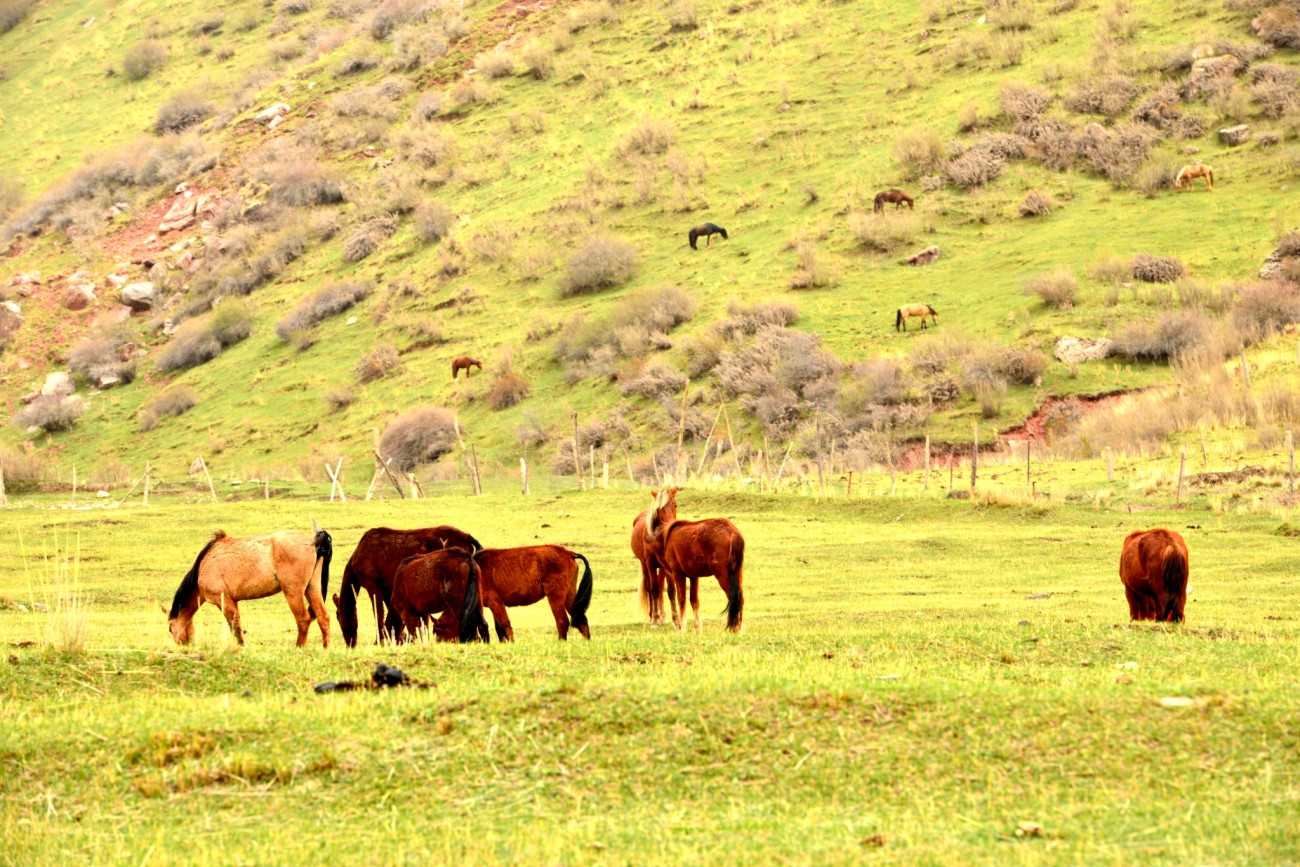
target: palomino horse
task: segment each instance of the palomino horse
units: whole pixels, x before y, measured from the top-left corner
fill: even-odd
[[[1212,168],[1200,163],[1194,163],[1182,167],[1177,174],[1175,182],[1176,190],[1182,191],[1185,183],[1189,189],[1194,188],[1194,179],[1199,177],[1205,180],[1207,192],[1214,189]]]
[[[711,239],[713,234],[720,234],[724,240],[728,239],[728,234],[725,228],[723,228],[710,222],[691,228],[688,233],[688,241],[692,249],[698,249],[696,240],[700,237],[706,237],[706,247],[711,245]]]
[[[681,521],[676,519],[676,487],[661,490],[653,499],[647,524],[647,540],[649,549],[657,556],[675,587],[675,599],[673,603],[673,620],[680,632],[683,628],[686,598],[686,579],[690,578],[690,599],[694,614],[695,632],[702,631],[699,613],[698,578],[713,575],[727,596],[727,630],[737,632],[741,629],[743,613],[743,573],[744,539],[735,526],[727,519],[709,519],[698,521]]]
[[[649,618],[651,626],[660,626],[665,620],[663,609],[663,596],[666,585],[671,604],[675,605],[675,586],[667,580],[657,556],[648,548],[646,523],[649,515],[649,510],[645,510],[634,519],[631,541],[632,552],[641,564],[642,577],[639,596],[642,608]],[[676,519],[675,502],[671,519]],[[650,495],[655,496],[658,492],[652,490]]]
[[[298,628],[297,647],[305,646],[311,620],[316,619],[321,629],[323,646],[329,646],[330,623],[323,596],[328,584],[328,573],[332,552],[332,540],[329,533],[315,527],[315,538],[296,531],[283,531],[256,537],[232,538],[219,529],[202,549],[177,590],[168,616],[171,635],[177,644],[188,645],[194,636],[193,618],[204,602],[221,607],[233,634],[240,645],[244,644],[238,605],[240,601],[267,597],[283,591]]]
[[[874,198],[874,205],[873,209],[875,213],[883,213],[885,203],[894,203],[897,211],[905,202],[910,209],[914,209],[914,199],[904,192],[896,188],[878,193]]]
[[[476,367],[481,370],[482,366],[481,362],[476,359],[468,357],[457,357],[452,363],[452,369],[453,379],[456,379],[459,371],[464,370],[468,379],[471,367]]]
[[[904,305],[898,309],[896,316],[896,331],[900,329],[906,333],[906,320],[911,317],[920,317],[922,330],[927,327],[927,318],[932,318],[937,327],[937,314],[933,307],[924,303]]]
[[[438,641],[472,642],[477,638],[481,629],[485,642],[487,633],[478,590],[478,571],[471,551],[459,548],[450,548],[409,558],[400,565],[393,580],[391,607],[403,624],[407,641],[413,639],[432,614],[443,612],[435,624],[434,633]]]
[[[584,556],[553,544],[500,549],[484,549],[474,555],[479,569],[479,592],[483,603],[492,613],[499,641],[514,641],[514,633],[505,607],[530,605],[546,597],[553,613],[559,638],[565,641],[571,624],[588,640],[591,636],[586,614],[592,595],[592,574],[590,564]],[[578,559],[586,567],[579,581]]]
[[[355,648],[358,634],[357,597],[361,588],[368,592],[375,617],[379,642],[398,636],[402,626],[401,619],[390,611],[386,617],[385,608],[391,597],[392,583],[398,568],[406,558],[456,546],[472,552],[481,549],[482,545],[470,535],[454,527],[445,525],[425,529],[401,530],[386,528],[372,528],[364,533],[344,569],[341,590],[333,596],[338,622],[347,646]]]
[[[1120,576],[1124,586],[1132,620],[1158,620],[1168,622],[1183,622],[1189,564],[1187,547],[1179,533],[1163,529],[1154,529],[1147,531],[1136,531],[1128,535],[1123,544],[1120,565]]]

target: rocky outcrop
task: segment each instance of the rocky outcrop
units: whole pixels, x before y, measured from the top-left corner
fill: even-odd
[[[1246,68],[1246,64],[1234,55],[1226,54],[1217,56],[1201,58],[1194,61],[1187,81],[1183,89],[1184,96],[1190,100],[1215,89],[1221,81],[1240,75]]]
[[[936,246],[932,245],[906,259],[907,264],[915,266],[921,266],[930,264],[936,261],[940,256],[940,249]]]
[[[152,309],[156,300],[156,288],[154,283],[147,281],[125,285],[122,289],[119,296],[122,303],[133,310],[142,311]]]
[[[10,301],[0,302],[0,350],[4,347],[21,326],[24,320],[21,314],[21,308],[17,303]]]
[[[1060,337],[1057,342],[1054,349],[1054,357],[1059,361],[1069,364],[1077,364],[1106,358],[1112,353],[1113,341],[1107,338]]]
[[[1221,141],[1228,146],[1238,146],[1248,141],[1251,136],[1251,131],[1249,126],[1245,124],[1239,124],[1232,127],[1219,130],[1218,134]]]

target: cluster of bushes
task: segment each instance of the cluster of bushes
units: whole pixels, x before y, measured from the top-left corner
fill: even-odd
[[[225,299],[206,318],[188,320],[182,324],[168,345],[157,357],[156,366],[159,371],[166,372],[197,366],[207,362],[218,356],[224,349],[236,344],[247,338],[252,330],[252,314],[247,304],[240,299]]]
[[[359,383],[368,383],[384,377],[395,370],[399,363],[399,355],[397,349],[390,345],[381,345],[363,353],[354,368],[354,375]]]
[[[421,464],[433,462],[454,450],[458,441],[456,418],[452,412],[444,408],[429,406],[421,406],[402,413],[389,422],[381,435],[380,449],[384,457],[392,459],[395,467],[402,471],[411,471]]]
[[[305,299],[292,311],[278,322],[275,331],[282,341],[289,342],[296,333],[305,331],[325,319],[345,311],[373,293],[374,284],[369,281],[340,281],[326,286]]]
[[[187,89],[175,93],[168,97],[160,107],[151,129],[157,135],[173,134],[181,132],[206,120],[216,112],[216,107],[200,89]]]
[[[613,236],[596,235],[587,239],[571,257],[564,273],[561,277],[561,296],[565,298],[619,285],[631,278],[635,272],[638,259],[634,245]]]
[[[195,406],[198,401],[196,393],[187,385],[175,385],[156,395],[144,404],[139,413],[139,428],[143,433],[155,429],[163,418],[180,416]]]
[[[132,339],[127,329],[121,325],[97,330],[73,346],[69,355],[68,366],[70,371],[86,383],[95,384],[105,379],[114,377],[122,383],[131,383],[136,375],[136,363],[133,357],[125,356],[123,350],[132,345]]]
[[[13,417],[13,424],[22,429],[37,428],[46,432],[53,432],[70,430],[85,410],[85,403],[79,396],[73,395],[62,396],[57,394],[40,395]]]
[[[621,359],[635,358],[651,351],[671,347],[669,335],[674,328],[687,321],[694,315],[697,305],[693,297],[680,287],[666,286],[652,289],[641,289],[619,302],[605,318],[587,320],[578,316],[567,325],[556,341],[555,355],[567,364],[575,380],[587,375],[613,376],[615,364]]]

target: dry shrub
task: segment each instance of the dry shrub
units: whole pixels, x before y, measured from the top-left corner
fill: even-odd
[[[236,299],[223,299],[216,307],[205,323],[207,332],[216,339],[223,349],[241,342],[251,334],[252,326],[252,311],[246,302]]]
[[[1029,192],[1017,208],[1021,217],[1033,217],[1050,215],[1055,205],[1051,196],[1043,191],[1035,189]]]
[[[29,13],[36,4],[36,0],[0,0],[0,34],[7,33],[19,24]]]
[[[380,379],[397,369],[399,362],[399,355],[397,349],[391,345],[382,345],[362,354],[354,368],[354,375],[358,382],[364,384]]]
[[[625,397],[634,395],[654,399],[673,394],[679,394],[688,382],[687,376],[661,359],[654,359],[642,364],[634,364],[620,375],[619,380],[620,391]]]
[[[812,405],[827,405],[836,398],[841,364],[835,356],[821,347],[820,336],[769,325],[757,333],[751,342],[739,349],[722,351],[716,370],[721,387],[728,393],[742,396],[742,406],[758,417],[769,435],[783,439]]]
[[[412,118],[419,121],[429,122],[442,111],[442,94],[438,91],[424,91],[416,100],[412,108]]]
[[[693,297],[679,286],[666,286],[638,290],[619,302],[607,318],[589,320],[575,319],[556,342],[556,356],[570,362],[587,361],[599,348],[610,348],[619,357],[635,357],[659,344],[657,336],[667,334],[693,316],[697,305]]]
[[[180,416],[197,405],[198,397],[192,388],[182,383],[166,389],[145,402],[139,413],[139,429],[146,432],[155,429],[161,419]]]
[[[1087,162],[1093,170],[1114,184],[1119,185],[1129,181],[1146,160],[1156,134],[1145,124],[1127,122],[1109,131],[1095,124],[1089,124],[1081,133],[1077,142],[1079,156]]]
[[[1033,5],[1027,0],[986,0],[987,20],[999,30],[1008,31],[1019,31],[1032,29],[1033,23]]]
[[[498,265],[507,263],[513,251],[515,232],[505,223],[490,223],[480,227],[469,239],[467,246],[478,258]]]
[[[350,387],[333,387],[325,393],[324,399],[331,412],[338,412],[346,408],[354,403],[356,398],[356,392]]]
[[[447,236],[456,221],[456,216],[447,206],[435,201],[428,201],[417,206],[413,215],[413,223],[417,235],[422,241],[429,243],[439,240]]]
[[[835,278],[834,271],[822,259],[814,242],[806,238],[801,238],[796,243],[795,249],[796,259],[796,269],[788,284],[790,289],[795,290],[823,287],[832,284]]]
[[[690,32],[699,28],[698,12],[694,3],[689,0],[676,0],[666,8],[670,32]]]
[[[1205,131],[1207,124],[1203,118],[1185,114],[1182,108],[1181,96],[1177,85],[1171,83],[1161,87],[1156,92],[1139,103],[1132,115],[1133,120],[1155,128],[1165,135],[1180,138],[1197,138]]]
[[[620,156],[626,158],[633,155],[651,156],[665,153],[674,145],[676,137],[676,129],[670,121],[656,118],[645,118],[637,126],[624,135],[618,146],[617,151]]]
[[[1232,320],[1237,332],[1245,341],[1257,342],[1300,320],[1300,285],[1286,281],[1273,281],[1252,284],[1239,289],[1237,300],[1232,309]]]
[[[1038,118],[1051,103],[1053,97],[1049,90],[1018,82],[1008,82],[1002,85],[999,94],[999,104],[1003,114],[1015,122],[1029,121]]]
[[[1070,309],[1075,305],[1078,293],[1078,281],[1070,267],[1063,265],[1046,274],[1039,275],[1028,280],[1026,285],[1027,291],[1037,295],[1046,305],[1056,307],[1062,310]]]
[[[164,44],[155,40],[144,40],[132,46],[126,53],[123,59],[122,66],[124,76],[131,81],[141,81],[163,66],[167,58],[167,50]]]
[[[934,130],[922,127],[914,127],[898,137],[895,141],[892,152],[893,158],[899,165],[904,176],[909,179],[915,179],[925,175],[934,173],[943,163],[946,158],[946,152],[939,134]]]
[[[1278,48],[1300,49],[1300,10],[1293,5],[1278,5],[1263,11],[1252,21],[1251,29],[1262,40]]]
[[[385,0],[374,9],[369,22],[369,31],[372,38],[378,41],[385,40],[403,26],[425,20],[434,5],[424,0]],[[353,17],[353,15],[345,15],[340,17]]]
[[[1160,192],[1174,188],[1177,174],[1174,168],[1166,163],[1159,162],[1145,164],[1136,174],[1132,181],[1133,188],[1143,194],[1148,198],[1153,198]]]
[[[371,294],[373,290],[373,283],[368,281],[340,282],[328,285],[302,301],[295,310],[282,319],[276,326],[276,332],[282,341],[288,342],[295,333],[302,332],[319,322],[348,309]]]
[[[988,149],[972,147],[953,159],[946,162],[943,167],[943,171],[949,181],[959,188],[966,189],[981,187],[994,180],[1001,174],[1006,162],[1004,157]]]
[[[497,374],[487,398],[489,405],[493,410],[500,411],[515,406],[524,400],[530,393],[530,388],[527,382],[510,367]]]
[[[554,67],[554,53],[538,39],[531,39],[521,50],[520,55],[522,63],[531,77],[539,81],[551,77]]]
[[[334,114],[340,117],[368,117],[377,118],[391,123],[398,117],[398,110],[390,98],[385,96],[378,85],[372,86],[362,85],[337,94],[329,101],[330,108]]]
[[[393,52],[388,65],[390,69],[412,72],[419,70],[448,53],[448,42],[440,27],[433,25],[405,27],[392,38]]]
[[[1104,253],[1089,270],[1089,276],[1096,281],[1117,286],[1129,278],[1130,272],[1128,263],[1121,257],[1113,253]]]
[[[484,81],[474,78],[463,78],[451,89],[450,98],[457,111],[466,109],[470,106],[489,103],[493,98],[493,91]]]
[[[1115,118],[1122,114],[1141,92],[1141,87],[1129,76],[1116,73],[1092,77],[1077,83],[1065,92],[1062,103],[1068,110],[1081,114],[1100,115],[1110,118]]]
[[[453,156],[456,150],[456,141],[449,132],[441,128],[433,126],[424,126],[405,130],[398,138],[398,146],[409,160],[426,169],[445,163]]]
[[[1251,94],[1262,115],[1271,118],[1280,118],[1300,104],[1300,73],[1286,65],[1274,63],[1263,63],[1252,67],[1250,71],[1252,79]]]
[[[1208,343],[1210,335],[1210,325],[1204,315],[1194,310],[1161,313],[1153,322],[1134,322],[1121,327],[1114,333],[1114,354],[1136,360],[1169,361],[1200,350]]]
[[[561,296],[566,298],[618,285],[630,279],[635,272],[637,264],[637,254],[634,246],[628,242],[612,236],[596,235],[588,238],[570,259],[565,273],[561,279]]]
[[[60,396],[52,394],[39,396],[15,415],[12,422],[23,430],[35,427],[47,432],[66,431],[72,428],[85,409],[84,401],[76,395]]]
[[[382,243],[396,231],[399,219],[393,214],[380,214],[366,220],[354,229],[344,240],[342,257],[344,262],[356,262],[366,258],[376,251]]]
[[[499,46],[483,54],[478,55],[475,59],[475,66],[480,73],[491,79],[496,79],[508,77],[513,74],[515,65],[514,59],[507,50]]]
[[[851,364],[840,392],[840,406],[845,416],[851,417],[860,415],[876,405],[897,405],[908,400],[911,390],[911,384],[906,371],[897,360],[886,358],[878,358]]]
[[[68,365],[70,372],[92,385],[105,377],[117,377],[122,383],[129,383],[134,380],[136,373],[136,362],[131,359],[122,359],[123,349],[132,342],[129,334],[124,328],[109,328],[98,330],[73,346],[69,354]]]
[[[402,413],[389,422],[383,432],[380,445],[381,453],[387,458],[391,458],[396,468],[404,472],[413,470],[419,465],[436,461],[444,455],[452,452],[458,440],[455,416],[449,409],[430,406],[421,406]]]
[[[301,152],[271,150],[255,170],[257,178],[271,185],[270,201],[287,206],[316,206],[336,204],[344,200],[342,187],[337,171],[320,165],[313,157]]]
[[[181,132],[209,118],[216,110],[215,104],[208,100],[201,89],[192,89],[177,92],[171,95],[160,108],[152,126],[153,132],[157,135]]]
[[[859,212],[849,213],[848,224],[850,231],[861,246],[869,250],[888,253],[913,243],[920,231],[921,225],[920,217],[909,211],[886,211],[880,214],[871,214]]]
[[[1280,237],[1275,250],[1278,256],[1284,258],[1300,258],[1300,231],[1292,231]]]
[[[344,77],[361,73],[374,69],[379,66],[382,61],[382,56],[374,52],[357,51],[348,57],[341,60],[334,66],[333,73],[335,77]]]
[[[1186,268],[1180,260],[1174,257],[1163,257],[1141,252],[1131,260],[1128,267],[1134,279],[1152,283],[1173,283],[1186,275]]]
[[[169,343],[157,357],[155,365],[160,372],[168,372],[201,365],[217,357],[221,352],[221,343],[208,330],[205,321],[194,319],[182,324]]]

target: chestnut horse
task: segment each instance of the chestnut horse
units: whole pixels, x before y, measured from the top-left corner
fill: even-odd
[[[671,604],[675,604],[675,586],[667,580],[657,556],[648,549],[646,524],[650,510],[644,510],[634,519],[631,540],[632,552],[641,565],[642,578],[639,595],[641,606],[649,618],[651,625],[656,627],[664,623],[663,600],[664,590],[666,585]],[[675,504],[671,518],[676,519]],[[652,497],[658,492],[651,491]]]
[[[711,245],[711,239],[713,234],[720,234],[724,240],[728,239],[728,234],[726,229],[710,222],[691,228],[688,233],[688,241],[692,249],[698,249],[697,244],[698,237],[706,237],[706,247]]]
[[[483,619],[478,589],[478,571],[471,551],[459,548],[450,548],[408,558],[400,565],[394,577],[391,598],[391,609],[400,619],[405,629],[406,640],[412,640],[426,623],[429,616],[442,611],[435,624],[434,633],[438,641],[472,642],[478,637],[481,624],[483,637],[487,641],[486,624]]]
[[[505,607],[530,605],[546,597],[551,607],[560,640],[566,640],[571,625],[589,640],[591,636],[586,614],[592,595],[592,574],[590,564],[584,556],[553,544],[512,548],[480,550],[475,556],[479,571],[479,596],[492,613],[499,641],[514,641],[514,633]],[[582,561],[585,567],[579,582],[577,560]]]
[[[473,552],[483,547],[473,536],[454,527],[444,525],[425,529],[399,530],[381,527],[366,530],[344,569],[340,592],[333,595],[338,622],[347,647],[356,647],[358,633],[357,596],[361,588],[368,592],[375,617],[379,642],[396,637],[402,628],[402,620],[390,611],[386,615],[385,608],[391,598],[392,582],[398,568],[406,558],[456,546]]]
[[[922,330],[927,327],[927,318],[931,318],[937,327],[937,314],[933,307],[924,303],[904,305],[898,309],[896,316],[896,332],[900,329],[906,333],[906,320],[911,317],[920,317]]]
[[[1182,191],[1185,183],[1189,189],[1194,189],[1194,179],[1199,177],[1205,180],[1207,192],[1214,189],[1212,168],[1200,163],[1194,163],[1182,167],[1176,175],[1175,186],[1177,191]]]
[[[283,591],[298,628],[296,647],[305,647],[309,626],[314,618],[319,623],[324,648],[329,646],[330,624],[323,597],[328,583],[328,572],[332,554],[331,534],[317,528],[314,537],[295,531],[282,531],[262,536],[234,538],[219,529],[201,550],[177,589],[168,617],[170,634],[178,645],[190,644],[194,631],[193,618],[204,602],[221,608],[238,643],[244,645],[238,603],[243,600],[264,598]]]
[[[1147,531],[1136,531],[1128,535],[1123,544],[1120,565],[1120,576],[1124,586],[1132,620],[1158,620],[1168,622],[1183,622],[1189,566],[1188,552],[1183,538],[1176,532],[1164,529],[1155,529]]]
[[[904,192],[896,188],[886,191],[882,191],[875,196],[873,209],[875,213],[883,213],[885,203],[894,203],[896,206],[896,210],[901,208],[903,203],[906,203],[910,209],[914,209],[914,199]]]
[[[741,629],[743,613],[743,573],[744,539],[735,526],[727,519],[709,519],[698,521],[681,521],[676,519],[676,487],[663,489],[654,497],[647,522],[648,549],[659,559],[674,585],[673,620],[679,631],[683,630],[686,598],[686,579],[690,578],[690,600],[694,614],[695,632],[702,631],[699,613],[698,578],[713,575],[727,596],[727,630],[737,632]]]
[[[452,363],[452,369],[453,379],[456,379],[459,371],[464,370],[468,379],[471,367],[476,367],[481,370],[482,366],[481,362],[476,359],[468,357],[457,357]]]

